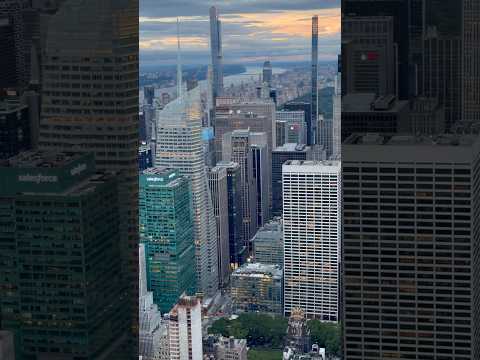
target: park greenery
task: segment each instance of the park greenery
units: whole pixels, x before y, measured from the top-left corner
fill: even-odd
[[[248,352],[248,360],[278,360],[282,359],[283,354],[281,350],[263,349],[260,349],[256,348],[258,349],[250,349]]]
[[[214,334],[220,334],[227,337],[232,336],[236,338],[241,338],[246,339],[249,347],[253,348],[249,353],[249,359],[255,359],[267,356],[267,354],[262,353],[265,349],[282,350],[285,343],[286,332],[288,324],[288,319],[281,316],[274,316],[269,314],[251,313],[243,313],[235,319],[230,320],[223,318],[215,321],[209,329],[209,333]],[[326,348],[327,353],[340,355],[341,346],[341,329],[340,324],[327,323],[316,320],[308,320],[307,325],[310,330],[312,344],[315,343],[322,347]],[[271,356],[277,356],[276,353]]]
[[[311,339],[312,343],[318,344],[321,348],[325,348],[328,354],[333,354],[340,355],[341,349],[341,329],[340,324],[327,323],[316,320],[311,320],[307,322],[307,325],[310,330]]]
[[[213,323],[209,331],[211,334],[220,334],[224,336],[232,336],[236,338],[241,338],[246,339],[249,347],[260,347],[272,349],[282,349],[283,347],[288,321],[286,318],[279,316],[274,316],[267,314],[249,313],[245,313],[232,320],[220,319]]]

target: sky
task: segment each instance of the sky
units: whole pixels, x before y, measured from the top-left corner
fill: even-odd
[[[176,63],[176,18],[180,18],[181,49],[182,64],[210,64],[209,41],[209,7],[214,5],[218,8],[222,25],[223,49],[224,63],[238,64],[258,63],[268,59],[273,62],[296,62],[309,60],[311,44],[311,17],[317,14],[319,18],[319,60],[335,60],[340,48],[340,0],[167,0],[140,0],[140,55],[141,65],[167,65]]]

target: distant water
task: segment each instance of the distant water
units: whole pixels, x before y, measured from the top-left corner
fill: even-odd
[[[263,70],[262,66],[246,66],[246,71],[240,74],[230,75],[224,77],[224,87],[228,87],[232,85],[239,85],[243,82],[244,83],[254,82],[258,80]],[[171,87],[159,89],[155,89],[155,96],[161,96],[161,93],[166,92],[173,93],[177,90],[175,86]],[[287,71],[287,69],[276,67],[272,67],[272,74],[279,74],[283,73]],[[206,89],[207,81],[203,80],[199,81],[199,85],[202,89]],[[142,89],[140,89],[140,102],[143,102],[144,94]]]
[[[238,85],[242,83],[246,83],[258,80],[260,75],[262,74],[263,68],[260,66],[247,66],[245,72],[240,74],[232,75],[224,77],[224,86],[228,88],[231,84]],[[273,66],[272,71],[273,74],[280,74],[286,72],[287,70],[282,68],[274,67]]]

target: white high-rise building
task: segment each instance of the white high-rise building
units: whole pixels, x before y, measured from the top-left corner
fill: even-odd
[[[143,360],[165,360],[169,358],[169,352],[168,343],[165,343],[167,332],[167,323],[163,320],[160,312],[157,306],[153,301],[153,293],[148,291],[147,286],[145,247],[144,243],[139,245],[139,354]]]
[[[169,320],[169,338],[170,360],[203,360],[202,330],[201,311],[201,302],[197,297],[182,296],[178,302],[168,315]]]
[[[155,166],[163,166],[180,171],[182,175],[186,176],[191,180],[194,216],[194,226],[196,250],[197,276],[197,282],[199,289],[205,296],[210,297],[216,293],[218,285],[217,245],[216,225],[208,183],[207,172],[205,165],[205,155],[203,150],[202,129],[202,118],[199,87],[197,87],[166,105],[164,109],[157,113],[157,132]]]
[[[302,308],[307,318],[314,318],[325,321],[338,322],[340,241],[341,237],[341,163],[337,161],[313,161],[289,160],[282,166],[283,202],[284,256],[284,313],[288,317],[294,308]]]

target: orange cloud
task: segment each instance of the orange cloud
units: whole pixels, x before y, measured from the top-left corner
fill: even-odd
[[[141,49],[157,49],[157,50],[177,47],[177,40],[176,36],[169,36],[167,37],[163,37],[159,39],[141,40],[139,44]],[[208,39],[202,37],[188,36],[181,36],[181,48],[204,48],[208,47]]]
[[[318,14],[319,20],[319,36],[327,36],[339,33],[341,26],[340,24],[341,20],[340,9],[336,9],[326,9],[306,11],[295,11],[268,13],[262,13],[254,14],[246,13],[238,14],[238,18],[226,18],[221,20],[226,23],[245,23],[245,26],[253,28],[276,35],[287,35],[291,37],[311,37],[311,17]],[[255,34],[250,35],[255,37]]]

